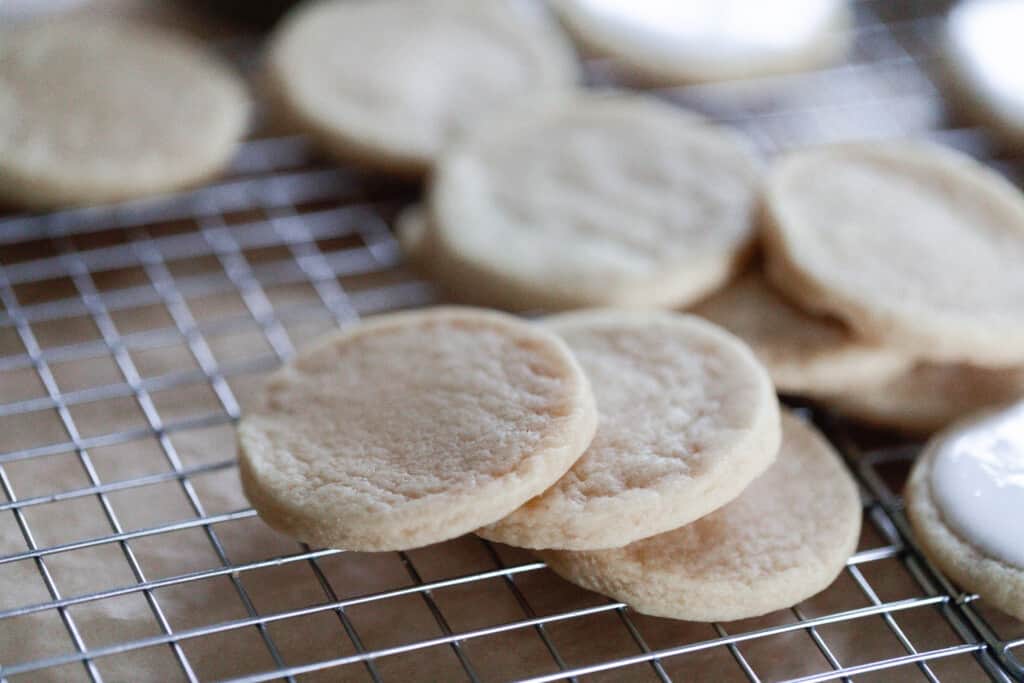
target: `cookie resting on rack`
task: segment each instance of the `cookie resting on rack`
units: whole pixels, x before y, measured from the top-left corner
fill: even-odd
[[[517,310],[561,310],[584,307],[659,307],[684,305],[701,298],[730,279],[751,251],[755,240],[754,215],[761,166],[744,140],[731,131],[708,123],[696,115],[646,96],[593,92],[532,102],[480,127],[451,147],[438,164],[429,193],[429,232],[435,280],[452,295],[467,302]]]
[[[780,444],[779,405],[768,374],[745,345],[724,330],[695,316],[659,311],[594,310],[558,315],[544,320],[544,326],[563,337],[588,374],[597,402],[599,421],[594,441],[569,472],[550,488],[502,520],[477,532],[485,538],[527,548],[595,549],[616,547],[687,524],[731,501],[775,460]]]
[[[788,296],[809,310],[836,315],[862,336],[921,359],[938,362],[960,362],[997,367],[1024,363],[1024,204],[1022,192],[997,172],[954,150],[922,142],[888,141],[829,145],[793,153],[776,164],[769,175],[765,197],[764,234],[768,277]]]
[[[246,495],[269,525],[310,544],[366,551],[409,549],[453,538],[500,519],[554,483],[577,460],[592,439],[596,426],[596,408],[587,378],[565,344],[553,332],[506,315],[472,309],[440,308],[384,315],[325,338],[267,379],[257,407],[243,415],[238,428],[241,476]]]
[[[570,87],[579,79],[579,67],[570,43],[551,19],[532,7],[506,0],[332,0],[303,4],[287,15],[271,37],[267,62],[268,81],[281,118],[312,135],[326,151],[339,158],[395,172],[418,175],[426,172],[444,147],[481,118],[503,109],[515,100]]]
[[[624,602],[643,614],[696,621],[725,621],[758,616],[794,605],[831,585],[857,547],[861,521],[861,506],[856,484],[838,455],[817,431],[792,415],[782,415],[782,444],[777,461],[735,500],[690,525],[615,549],[579,552],[547,550],[537,552],[553,571],[572,582]]]
[[[0,37],[0,202],[38,209],[107,202],[172,191],[201,182],[226,167],[248,125],[249,101],[242,81],[188,37],[131,22],[95,19],[49,20],[4,28]]]

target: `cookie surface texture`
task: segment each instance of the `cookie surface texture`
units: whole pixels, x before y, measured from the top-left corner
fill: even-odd
[[[556,484],[505,519],[478,532],[489,539],[529,548],[590,549],[616,547],[686,524],[726,504],[774,462],[780,443],[779,407],[771,382],[748,348],[726,332],[696,317],[666,312],[589,311],[552,316],[543,324],[564,338],[589,376],[599,410],[599,427],[593,442],[573,468]]]
[[[270,526],[309,543],[358,550],[388,550],[412,548],[452,538],[502,518],[560,478],[589,444],[595,430],[596,410],[587,379],[564,343],[553,333],[510,316],[471,309],[442,308],[380,316],[324,339],[267,379],[258,408],[244,415],[239,426],[241,476],[246,495]]]
[[[917,434],[934,432],[957,420],[977,411],[1024,397],[1024,368],[989,369],[963,365],[937,365],[921,364],[880,385],[872,387],[852,388],[840,394],[821,397],[824,403],[845,415],[879,427],[895,429]]]
[[[684,305],[703,296],[729,279],[749,252],[754,240],[753,212],[760,172],[756,158],[737,134],[701,121],[698,116],[644,96],[594,94],[549,100],[501,118],[455,145],[440,161],[430,193],[430,209],[437,247],[446,259],[443,286],[492,299],[475,302],[519,310],[589,307],[640,307]]]
[[[1004,366],[1024,362],[1024,244],[1024,195],[1005,179],[962,154],[936,145],[908,141],[835,145],[794,153],[780,162],[770,174],[766,193],[765,238],[769,276],[786,294],[810,310],[834,313],[862,335],[925,360]]]
[[[105,19],[53,20],[0,30],[0,201],[36,209],[108,202],[176,190],[201,181],[221,170],[229,161],[248,125],[249,103],[242,80],[185,36],[138,24]]]
[[[690,525],[616,549],[589,552],[541,551],[537,553],[557,573],[573,583],[625,602],[638,611],[650,615],[698,621],[732,620],[756,616],[793,605],[825,589],[837,576],[857,547],[861,520],[861,505],[856,485],[838,455],[820,434],[797,418],[783,414],[783,441],[777,461],[734,501]]]
[[[835,319],[806,312],[793,304],[771,286],[760,269],[754,268],[690,310],[730,331],[748,344],[767,369],[779,392],[808,395],[837,392],[846,388],[877,386],[910,368],[911,362],[907,355],[858,338],[843,324]]]
[[[268,77],[283,117],[314,136],[326,151],[347,161],[361,162],[391,171],[415,174],[426,172],[442,148],[480,118],[501,110],[514,100],[569,87],[578,79],[578,63],[569,43],[549,17],[508,1],[446,0],[335,0],[306,4],[289,14],[272,36],[268,61]]]
[[[620,69],[649,83],[678,84],[747,78],[807,69],[831,62],[843,55],[848,48],[851,13],[847,0],[795,0],[767,5],[757,0],[727,0],[720,2],[689,0],[655,3],[630,0],[556,0],[553,4],[571,33],[592,53],[613,59]]]

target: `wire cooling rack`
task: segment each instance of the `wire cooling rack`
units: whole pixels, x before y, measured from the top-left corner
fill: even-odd
[[[792,680],[1021,680],[1024,627],[958,591],[921,556],[911,540],[898,495],[916,447],[868,438],[832,416],[808,411],[844,453],[863,486],[865,530],[859,549],[832,588],[791,610],[738,623],[703,625],[649,618],[563,582],[527,554],[469,537],[420,551],[366,555],[297,545],[267,531],[238,495],[231,430],[254,379],[281,363],[312,335],[376,312],[419,306],[436,300],[431,287],[406,271],[389,225],[396,211],[415,197],[415,189],[319,161],[300,137],[262,137],[246,142],[226,178],[195,191],[151,201],[0,218],[0,584],[16,590],[0,591],[0,680],[373,680]],[[793,146],[836,139],[925,135],[986,159],[1020,181],[1020,160],[996,157],[983,131],[950,122],[932,75],[939,4],[858,2],[853,51],[849,63],[803,74],[659,91],[661,95],[742,129],[769,155]],[[590,63],[592,81],[606,81],[608,63]]]

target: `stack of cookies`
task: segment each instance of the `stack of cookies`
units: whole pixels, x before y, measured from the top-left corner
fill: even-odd
[[[247,496],[271,526],[307,542],[364,551],[408,549],[475,532],[486,538],[533,549],[562,577],[625,601],[644,613],[696,620],[736,619],[793,605],[830,585],[856,547],[861,517],[858,489],[836,453],[811,426],[781,411],[770,378],[748,347],[730,333],[696,316],[672,312],[599,309],[557,315],[533,322],[482,309],[443,307],[382,316],[322,340],[269,379],[257,404],[240,422],[241,474]]]
[[[325,339],[270,379],[257,407],[240,422],[241,470],[246,494],[270,525],[310,543],[373,551],[413,548],[475,531],[484,538],[533,549],[560,575],[655,615],[701,620],[739,619],[790,606],[829,585],[856,547],[861,517],[856,485],[828,443],[803,421],[780,410],[775,391],[808,396],[868,422],[913,431],[930,431],[965,413],[1024,394],[1024,201],[1015,186],[953,150],[913,141],[848,144],[799,151],[766,166],[739,134],[649,96],[581,90],[572,49],[549,17],[510,3],[390,0],[374,3],[319,3],[290,15],[270,42],[268,77],[280,113],[340,159],[428,179],[424,204],[406,210],[397,227],[407,258],[455,302],[519,312],[563,312],[531,322],[481,308],[444,308],[385,316]],[[815,36],[844,23],[845,3],[831,3]],[[584,34],[572,3],[558,3],[573,31]]]

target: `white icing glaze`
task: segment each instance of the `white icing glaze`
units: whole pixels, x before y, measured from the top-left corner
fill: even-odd
[[[710,2],[706,0],[569,0],[574,11],[586,16],[591,25],[617,34],[621,39],[668,57],[710,59],[726,61],[788,54],[802,49],[816,40],[831,27],[844,4],[843,0],[717,0]]]
[[[1001,412],[986,416],[951,434],[937,443],[931,474],[932,497],[946,524],[960,537],[990,557],[1024,569],[1024,402]]]
[[[1014,120],[1024,122],[1024,42],[1021,38],[1024,31],[1024,3],[1019,0],[973,0],[969,2],[962,2],[951,12],[947,29],[953,59],[957,60],[957,66],[970,80],[972,85],[991,107]]]

